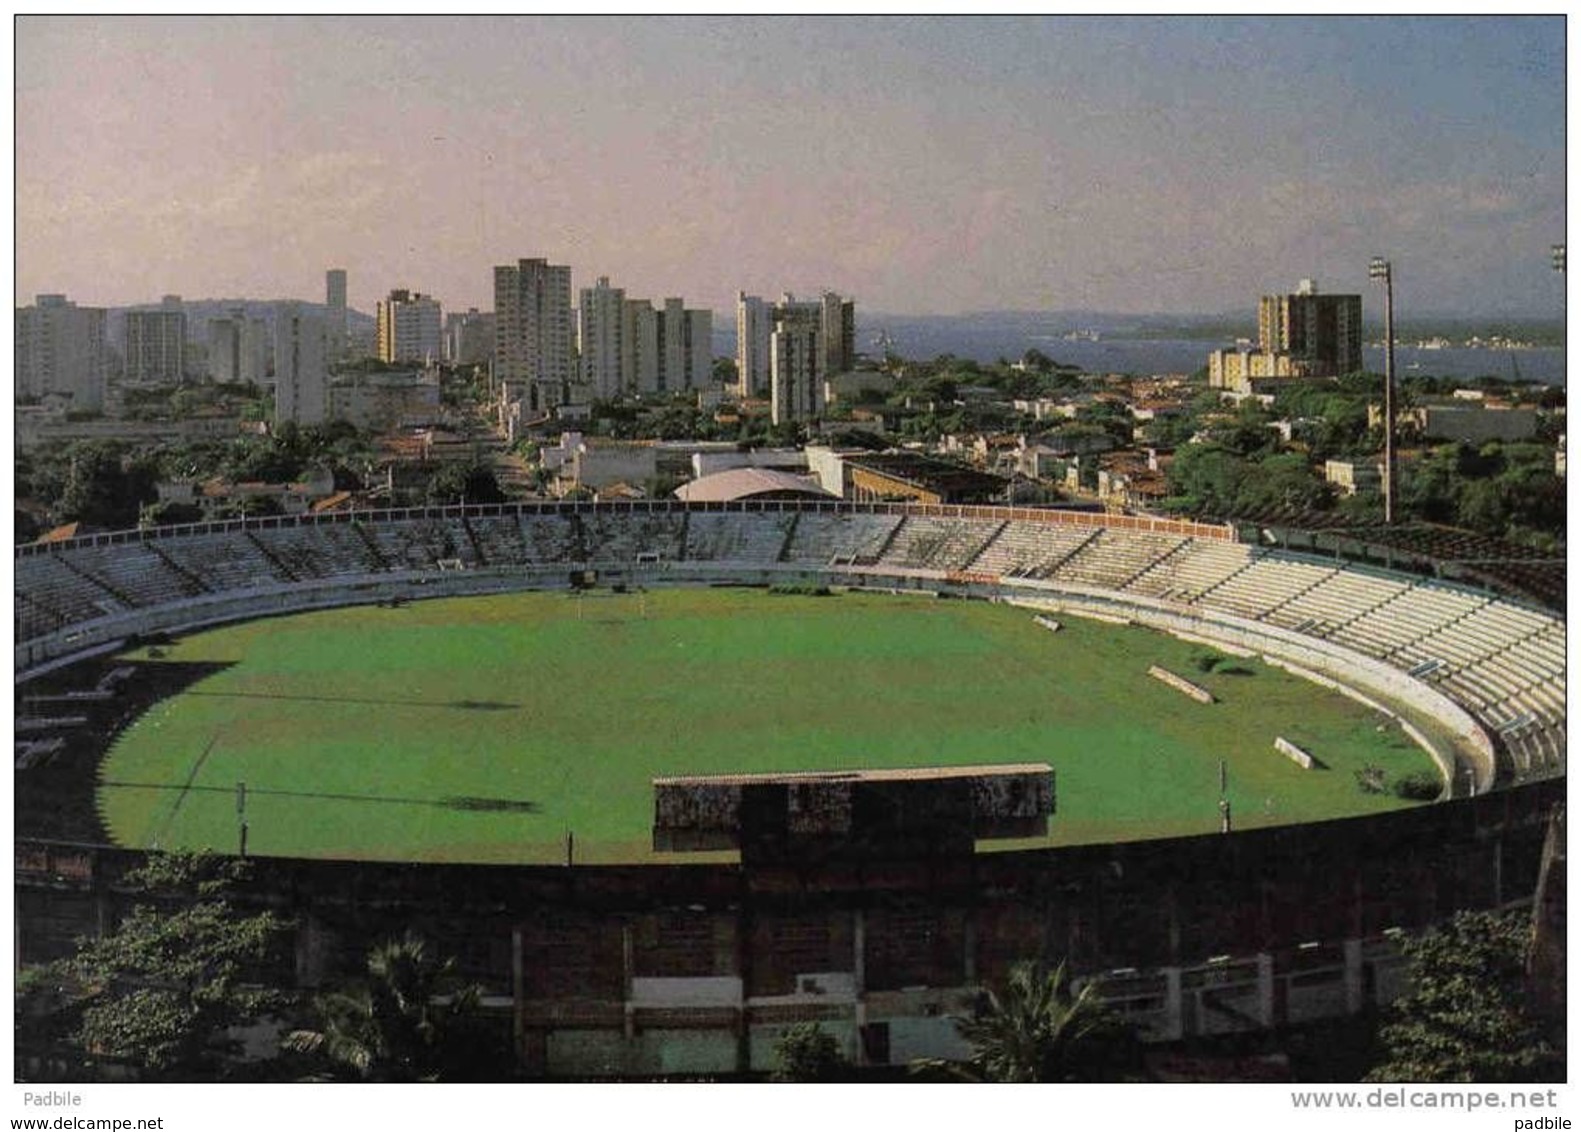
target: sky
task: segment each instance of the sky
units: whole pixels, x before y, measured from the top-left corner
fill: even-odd
[[[1549,246],[1565,240],[1565,26],[1563,18],[839,17],[19,17],[15,20],[15,285],[18,304],[50,291],[99,307],[184,298],[323,298],[325,269],[346,268],[352,307],[367,312],[394,287],[434,294],[448,311],[492,307],[492,266],[532,257],[571,265],[575,289],[606,276],[629,295],[733,311],[736,294],[841,292],[866,311],[905,314],[1082,309],[1132,313],[1242,312],[1309,277],[1326,291],[1366,292],[1369,257],[1392,260],[1398,312],[1560,315],[1563,279],[1550,269]]]

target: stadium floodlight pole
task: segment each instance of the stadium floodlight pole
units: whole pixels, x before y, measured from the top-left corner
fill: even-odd
[[[1552,265],[1554,270],[1562,274],[1566,273],[1566,244],[1560,243],[1551,246]]]
[[[1390,261],[1380,257],[1373,257],[1369,266],[1369,278],[1383,283],[1385,290],[1384,440],[1385,454],[1384,485],[1384,523],[1392,526],[1395,517],[1396,481],[1394,380],[1394,342],[1392,268]]]

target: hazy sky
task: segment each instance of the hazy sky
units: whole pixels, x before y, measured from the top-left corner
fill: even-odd
[[[18,302],[58,290],[85,304],[116,305],[182,296],[322,299],[325,268],[347,267],[352,305],[365,311],[394,286],[434,293],[448,310],[492,306],[492,265],[532,256],[572,265],[575,288],[606,274],[629,294],[731,310],[737,289],[769,296],[831,288],[855,297],[860,310],[911,313],[1086,307],[1130,312],[1252,310],[1257,296],[1313,276],[1324,290],[1366,291],[1369,256],[1392,257],[1401,310],[1557,314],[1564,302],[1548,247],[1565,239],[1564,28],[1563,18],[674,18],[19,17],[16,26],[16,282]]]

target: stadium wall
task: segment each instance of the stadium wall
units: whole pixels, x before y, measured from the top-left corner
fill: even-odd
[[[999,980],[1016,960],[1066,958],[1154,1042],[1288,1027],[1385,1003],[1397,992],[1401,972],[1393,933],[1424,928],[1461,909],[1506,907],[1532,898],[1551,812],[1564,798],[1563,780],[1544,781],[1399,813],[1217,835],[1106,845],[855,862],[558,867],[458,866],[257,858],[243,902],[278,909],[292,920],[289,963],[300,985],[310,988],[355,972],[370,943],[412,928],[452,955],[509,1019],[522,1065],[553,1076],[729,1074],[767,1070],[777,1036],[796,1021],[820,1020],[865,1064],[904,1064],[914,1057],[960,1054],[950,1015],[969,1011],[978,985]],[[15,858],[18,963],[48,959],[115,921],[130,899],[121,878],[143,855],[126,850],[21,840]]]

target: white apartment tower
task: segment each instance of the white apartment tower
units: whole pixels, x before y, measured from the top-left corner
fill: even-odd
[[[274,342],[275,398],[275,423],[293,421],[301,425],[324,423],[327,405],[327,370],[325,354],[325,328],[322,318],[304,313],[296,303],[281,304],[276,314]]]
[[[494,273],[496,333],[495,356],[495,378],[533,413],[553,408],[567,401],[572,380],[572,337],[571,268],[561,265],[552,265],[541,259],[521,259],[514,265],[496,266]]]
[[[347,351],[347,273],[345,269],[333,268],[326,271],[326,345],[327,359],[331,362],[337,362],[345,358]]]
[[[124,378],[129,385],[146,386],[177,384],[184,380],[186,357],[186,316],[179,296],[165,296],[160,307],[152,310],[133,310],[126,313],[123,334]]]
[[[770,383],[770,337],[773,330],[771,310],[762,298],[738,292],[736,316],[737,344],[738,394],[742,398],[760,397],[768,394]]]
[[[15,395],[18,400],[34,400],[50,395],[68,395],[75,410],[97,412],[103,409],[108,363],[105,309],[78,307],[59,294],[38,295],[34,306],[15,310]]]
[[[833,292],[826,292],[816,301],[799,301],[787,292],[776,304],[770,305],[760,298],[737,292],[737,340],[738,394],[743,397],[758,397],[772,393],[774,356],[773,337],[784,328],[787,333],[804,334],[809,325],[816,325],[822,355],[819,360],[820,384],[825,378],[854,369],[855,353],[854,303]],[[821,412],[823,402],[821,388],[817,403]]]
[[[262,320],[247,317],[244,309],[236,308],[228,316],[209,320],[209,360],[211,381],[230,384],[262,384],[266,381],[268,347],[266,326]]]
[[[581,289],[579,305],[578,340],[580,380],[596,398],[609,400],[636,387],[631,378],[631,361],[628,356],[633,344],[628,337],[627,303],[624,290],[610,286],[608,277],[600,276],[594,287]]]
[[[376,331],[377,357],[385,363],[407,362],[424,363],[439,359],[442,351],[442,320],[440,303],[431,296],[402,289],[390,291],[388,297],[378,303]]]
[[[770,377],[771,419],[775,425],[820,416],[825,408],[824,384],[826,356],[822,332],[822,305],[814,303],[798,304],[788,295],[776,308],[775,327],[770,336]]]

